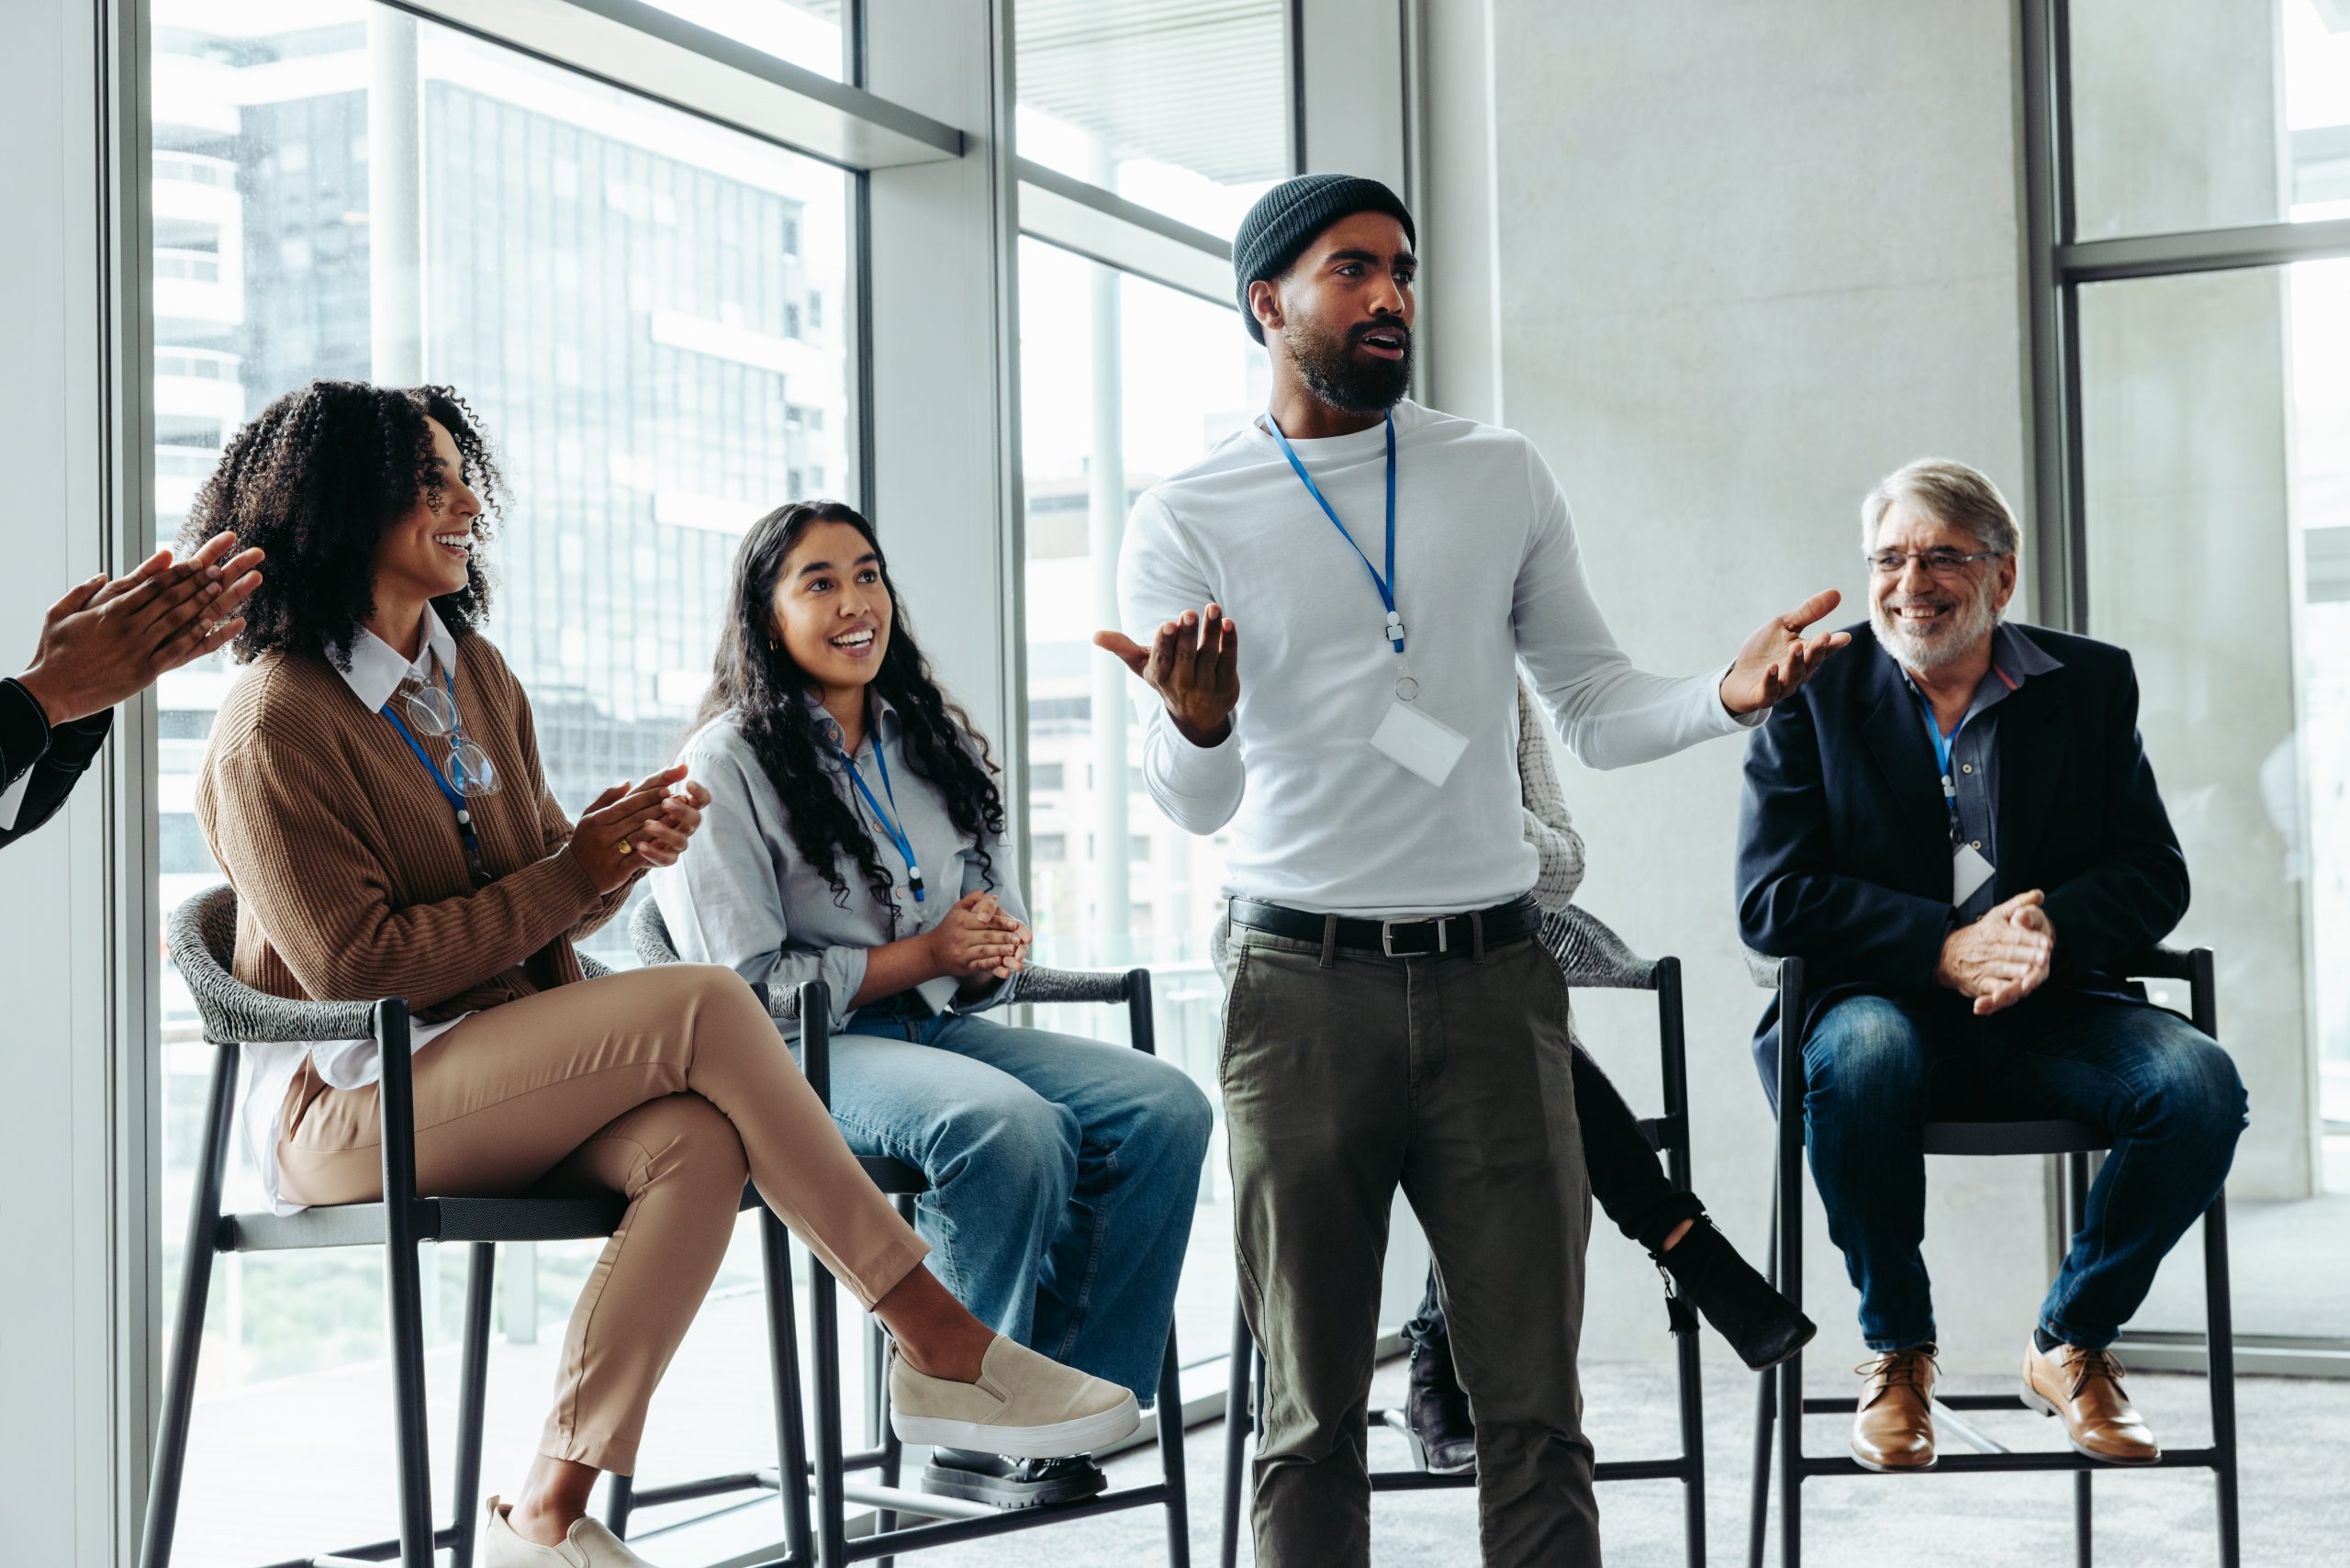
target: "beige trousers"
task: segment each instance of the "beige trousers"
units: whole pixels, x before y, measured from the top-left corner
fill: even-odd
[[[630,1200],[572,1315],[540,1452],[630,1474],[651,1397],[723,1259],[746,1174],[768,1206],[868,1308],[920,1264],[928,1249],[863,1172],[749,986],[726,968],[677,965],[584,980],[479,1013],[423,1047],[412,1057],[419,1189],[427,1194],[472,1197],[608,1189]],[[332,1090],[306,1063],[284,1103],[277,1152],[284,1195],[307,1205],[375,1201],[381,1196],[379,1089]]]

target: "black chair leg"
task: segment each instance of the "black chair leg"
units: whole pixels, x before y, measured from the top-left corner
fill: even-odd
[[[864,1437],[865,1447],[877,1448],[882,1439],[886,1374],[885,1370],[886,1336],[878,1319],[867,1316],[863,1330],[866,1345],[864,1388],[866,1420]]]
[[[2065,1156],[2063,1189],[2066,1249],[2086,1224],[2086,1214],[2091,1180],[2090,1159],[2086,1151],[2075,1151]],[[2090,1568],[2094,1553],[2092,1473],[2076,1472],[2074,1490],[2076,1568]]]
[[[1776,1415],[1776,1380],[1774,1372],[1765,1371],[1758,1376],[1751,1500],[1748,1557],[1749,1568],[1762,1568],[1770,1503],[1774,1429]],[[1774,1288],[1778,1282],[1778,1217],[1774,1202],[1769,1245],[1766,1249],[1766,1276]]]
[[[1159,1379],[1156,1409],[1162,1478],[1168,1495],[1169,1568],[1190,1568],[1188,1484],[1185,1460],[1185,1431],[1181,1383],[1181,1365],[1176,1337],[1171,1326]]]
[[[2238,1478],[2238,1440],[2235,1401],[2235,1371],[2225,1194],[2214,1201],[2203,1217],[2207,1305],[2207,1359],[2210,1400],[2221,1568],[2240,1568],[2241,1559]]]
[[[609,1473],[606,1481],[606,1504],[604,1524],[615,1536],[625,1540],[632,1518],[633,1496],[632,1476]]]
[[[1251,1372],[1257,1351],[1240,1297],[1236,1291],[1229,1361],[1225,1437],[1224,1491],[1220,1568],[1236,1568],[1245,1495],[1243,1484],[1248,1439],[1253,1425],[1251,1414]]]
[[[1674,1336],[1676,1356],[1682,1453],[1690,1468],[1683,1482],[1684,1511],[1684,1554],[1686,1568],[1704,1568],[1707,1561],[1706,1523],[1706,1484],[1701,1362],[1695,1327]]]
[[[387,1241],[386,1254],[391,1357],[394,1373],[397,1493],[402,1568],[434,1568],[434,1528],[431,1512],[429,1434],[419,1256],[413,1242]],[[387,1230],[408,1228],[387,1223]]]
[[[140,1559],[140,1568],[167,1568],[172,1557],[205,1319],[216,1253],[215,1243],[228,1139],[236,1114],[235,1093],[240,1060],[238,1048],[215,1046],[217,1056],[209,1085],[202,1150],[184,1245],[182,1282],[164,1384]]]
[[[847,1548],[845,1487],[845,1481],[837,1289],[832,1275],[820,1265],[811,1261],[811,1347],[815,1412],[813,1469],[817,1562],[821,1568],[845,1568]]]
[[[868,1443],[878,1445],[882,1454],[878,1475],[883,1486],[899,1487],[902,1474],[902,1447],[890,1423],[886,1357],[887,1342],[878,1319],[868,1316],[867,1370]],[[901,1193],[895,1198],[896,1211],[911,1228],[917,1219],[915,1197]],[[879,1509],[876,1523],[877,1533],[886,1534],[897,1529],[901,1520],[896,1509]],[[878,1568],[894,1568],[894,1556],[878,1558]]]
[[[1807,1081],[1801,1049],[1801,1032],[1806,1015],[1803,960],[1789,957],[1779,963],[1780,997],[1776,1045],[1776,1166],[1774,1182],[1774,1281],[1791,1305],[1801,1310],[1803,1294],[1804,1159]],[[1801,1484],[1804,1473],[1803,1355],[1799,1350],[1777,1367],[1778,1454],[1781,1568],[1799,1568],[1801,1547]]]
[[[1774,1372],[1764,1372],[1758,1376],[1749,1527],[1748,1568],[1763,1568],[1771,1490],[1774,1429],[1776,1415],[1775,1393],[1776,1380]]]
[[[789,1233],[772,1212],[761,1207],[759,1222],[767,1311],[770,1364],[778,1452],[778,1495],[783,1515],[787,1557],[783,1568],[807,1568],[811,1561],[807,1457]]]
[[[877,1426],[879,1433],[880,1460],[877,1472],[881,1484],[891,1487],[901,1486],[902,1477],[903,1447],[889,1420],[889,1402],[885,1385],[882,1393]],[[885,1534],[897,1529],[901,1521],[898,1510],[885,1508],[878,1511],[876,1532]],[[894,1556],[885,1556],[877,1560],[878,1568],[894,1568]]]
[[[468,1248],[467,1292],[461,1366],[457,1439],[453,1504],[455,1538],[452,1547],[451,1568],[471,1568],[477,1546],[489,1338],[497,1248],[495,1243],[475,1243]]]

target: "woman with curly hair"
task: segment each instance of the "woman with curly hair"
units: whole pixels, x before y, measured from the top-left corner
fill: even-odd
[[[1006,813],[986,744],[939,688],[912,633],[871,523],[836,501],[780,507],[753,525],[738,550],[714,679],[680,759],[710,795],[695,855],[654,873],[653,891],[680,954],[763,983],[785,1030],[797,1031],[796,985],[821,975],[834,999],[831,1111],[855,1150],[919,1166],[930,1182],[919,1213],[934,1271],[972,1312],[1012,1338],[1125,1387],[1147,1404],[1164,1350],[1212,1118],[1205,1096],[1178,1069],[1140,1052],[978,1016],[1015,999],[1033,936],[1002,854]],[[933,1492],[1013,1507],[1067,1501],[1102,1489],[1102,1473],[1082,1456],[1041,1464],[999,1446],[952,1443],[936,1450],[924,1480]]]
[[[431,1193],[487,1196],[568,1188],[619,1191],[629,1205],[574,1310],[536,1459],[512,1507],[489,1500],[484,1568],[622,1568],[643,1562],[585,1512],[599,1471],[632,1472],[649,1399],[722,1260],[746,1173],[768,1205],[893,1333],[896,1419],[912,1440],[972,1441],[1044,1456],[1114,1439],[1137,1425],[1129,1393],[1058,1364],[984,1327],[919,1265],[928,1249],[866,1177],[804,1081],[753,990],[730,969],[695,965],[586,980],[573,944],[610,919],[645,868],[677,864],[710,799],[677,768],[606,790],[574,824],[547,791],[526,696],[479,626],[490,597],[484,560],[498,475],[472,413],[453,391],[321,381],[278,399],[238,434],[191,511],[190,538],[225,528],[272,563],[232,648],[250,666],[219,710],[197,785],[198,822],[239,897],[235,973],[256,989],[293,999],[407,998],[411,1007],[418,1183]],[[380,1195],[376,1053],[367,1040],[324,1047],[249,1043],[247,1127],[274,1201],[295,1206],[372,1201]]]

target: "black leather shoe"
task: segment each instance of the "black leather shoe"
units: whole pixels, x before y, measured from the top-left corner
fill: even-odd
[[[1457,1382],[1449,1354],[1416,1347],[1411,1353],[1405,1418],[1422,1468],[1437,1474],[1466,1473],[1475,1467],[1474,1429],[1467,1396]]]
[[[1672,1281],[1677,1296],[1695,1307],[1721,1333],[1749,1367],[1759,1372],[1786,1361],[1814,1337],[1817,1327],[1747,1262],[1709,1219],[1700,1215],[1674,1247],[1658,1256],[1659,1264]]]
[[[1013,1458],[974,1451],[935,1448],[923,1475],[923,1490],[940,1495],[987,1504],[1004,1509],[1022,1509],[1078,1501],[1100,1494],[1107,1485],[1105,1474],[1090,1457],[1084,1455],[1040,1460]]]

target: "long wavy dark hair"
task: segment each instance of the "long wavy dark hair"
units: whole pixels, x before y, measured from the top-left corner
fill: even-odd
[[[749,528],[733,562],[727,621],[695,729],[732,711],[787,810],[792,836],[801,857],[831,883],[836,903],[846,906],[849,885],[839,866],[844,853],[852,859],[878,902],[890,903],[894,882],[867,828],[834,785],[811,693],[816,685],[773,631],[773,599],[788,556],[811,526],[844,522],[861,533],[875,554],[892,610],[888,644],[870,689],[891,703],[899,715],[906,756],[913,772],[938,789],[956,829],[976,846],[982,879],[994,888],[989,843],[1005,831],[1005,812],[990,748],[963,709],[943,694],[917,643],[871,522],[844,502],[793,502],[768,513]]]
[[[488,541],[500,503],[500,475],[477,420],[458,392],[442,386],[389,389],[358,382],[321,379],[280,397],[238,431],[192,504],[180,541],[186,551],[224,528],[236,533],[240,547],[262,546],[267,553],[263,582],[243,608],[246,626],[231,646],[241,663],[270,651],[319,654],[347,670],[355,632],[374,611],[375,558],[385,528],[407,515],[422,497],[438,511],[443,502],[427,418],[447,428],[464,462],[463,479],[479,495],[484,510],[471,526],[476,540]],[[492,586],[478,547],[469,564],[465,588],[431,601],[453,636],[466,637],[487,614]]]

